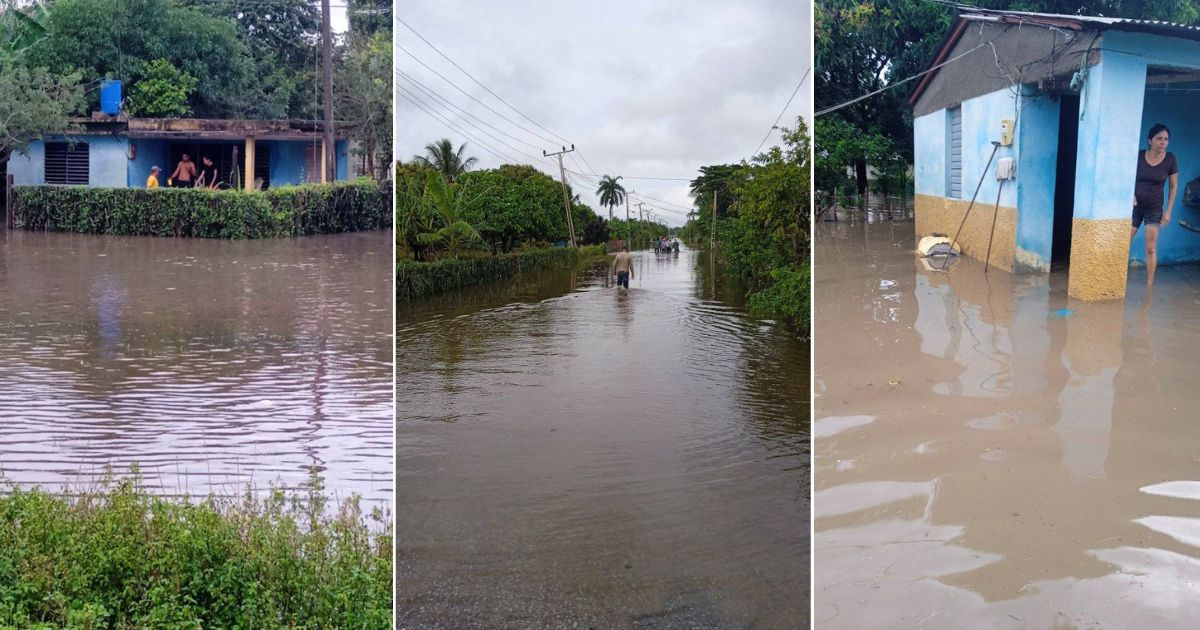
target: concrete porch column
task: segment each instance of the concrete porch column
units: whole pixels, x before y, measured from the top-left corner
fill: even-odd
[[[255,166],[255,138],[248,135],[245,141],[244,162],[244,171],[245,175],[244,180],[244,190],[247,192],[253,192],[254,188]]]
[[[1114,51],[1101,50],[1102,62],[1090,68],[1081,96],[1076,175],[1068,292],[1071,297],[1087,300],[1124,299],[1127,280],[1130,221],[1135,182],[1137,152],[1140,146],[1141,122],[1146,83],[1147,65],[1140,58]]]

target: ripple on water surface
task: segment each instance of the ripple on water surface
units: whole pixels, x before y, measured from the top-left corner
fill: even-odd
[[[628,292],[605,287],[600,275],[544,276],[540,288],[442,302],[401,314],[398,329],[398,527],[398,604],[405,627],[451,625],[499,627],[568,627],[576,623],[605,627],[804,627],[807,623],[807,514],[808,348],[779,327],[748,319],[743,310],[703,295],[695,253],[687,251],[673,257],[635,253],[635,278]]]
[[[0,470],[7,481],[53,487],[65,482],[85,482],[111,464],[118,472],[137,462],[150,485],[168,492],[212,493],[240,492],[247,483],[299,485],[313,466],[322,472],[328,489],[342,497],[356,491],[369,501],[390,500],[392,435],[390,235],[377,233],[240,242],[10,232],[0,237],[0,343],[5,359],[0,365]]]

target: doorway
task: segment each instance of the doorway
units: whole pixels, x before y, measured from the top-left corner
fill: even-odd
[[[1080,99],[1078,95],[1060,95],[1060,111],[1055,185],[1051,264],[1067,264],[1070,259],[1072,221],[1075,203],[1075,190]]]

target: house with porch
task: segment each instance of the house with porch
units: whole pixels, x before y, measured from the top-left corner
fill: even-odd
[[[203,157],[210,157],[216,166],[221,188],[264,189],[276,186],[325,181],[323,128],[321,122],[278,120],[232,120],[136,118],[97,113],[91,117],[72,120],[78,129],[68,135],[47,136],[32,143],[26,155],[13,155],[7,167],[15,185],[75,185],[97,187],[143,187],[153,165],[161,167],[160,182],[163,186],[184,153],[199,165]],[[349,179],[349,147],[346,138],[334,138],[336,180]]]
[[[914,165],[916,230],[919,238],[936,232],[953,236],[962,224],[958,242],[964,254],[1016,273],[1045,273],[1062,264],[1068,267],[1068,294],[1088,301],[1124,298],[1128,265],[1144,258],[1143,229],[1130,248],[1129,237],[1138,150],[1146,147],[1145,134],[1155,122],[1167,125],[1173,134],[1169,149],[1179,158],[1179,190],[1171,218],[1200,225],[1200,210],[1183,204],[1184,186],[1200,174],[1200,120],[1190,108],[1200,104],[1200,28],[1146,20],[972,9],[962,10],[908,100],[914,119]],[[1173,226],[1160,232],[1157,257],[1159,264],[1200,261],[1200,233]]]

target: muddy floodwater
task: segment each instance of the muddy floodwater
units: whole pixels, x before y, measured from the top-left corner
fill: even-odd
[[[730,288],[714,282],[703,255],[686,249],[677,255],[635,252],[635,278],[628,292],[604,286],[604,273],[594,268],[544,273],[399,309],[398,331],[397,602],[400,628],[795,628],[808,626],[808,513],[809,347],[777,325],[748,318]]]
[[[138,463],[148,485],[165,493],[241,493],[248,483],[265,490],[271,483],[292,487],[305,481],[313,467],[323,476],[327,490],[341,499],[358,492],[366,501],[387,504],[391,498],[392,387],[391,234],[382,232],[244,242],[17,232],[0,232],[0,475],[7,482],[56,488],[64,484],[88,484],[108,466],[121,473]]]
[[[817,628],[1200,628],[1200,386],[1200,267],[1159,267],[1153,296],[1146,296],[1144,271],[1130,270],[1129,295],[1123,302],[1085,303],[1067,299],[1067,269],[1036,275],[1010,275],[964,258],[945,272],[929,269],[916,257],[912,222],[819,224],[814,277],[816,394],[814,416],[815,622]]]

